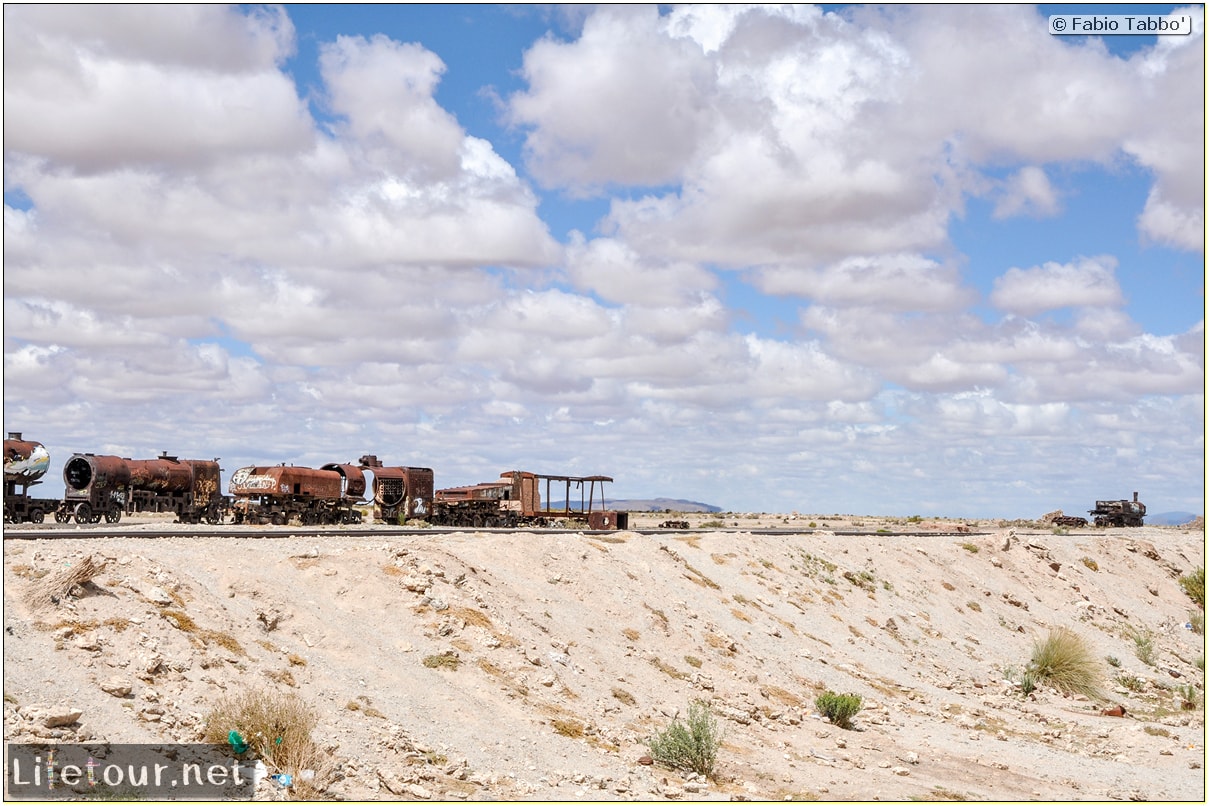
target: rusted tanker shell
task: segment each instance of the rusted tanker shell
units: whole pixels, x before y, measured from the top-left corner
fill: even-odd
[[[346,497],[359,501],[364,495],[366,488],[365,476],[360,467],[347,464],[332,464],[323,465],[321,471],[336,472],[346,479],[344,493]]]
[[[28,485],[41,478],[49,470],[50,458],[47,450],[40,442],[23,440],[19,434],[13,433],[12,438],[4,440],[4,473],[5,481]]]
[[[76,454],[65,465],[63,475],[68,495],[82,493],[92,489],[122,488],[130,484],[131,477],[129,463],[121,457],[108,455]]]
[[[133,487],[160,492],[187,492],[192,488],[194,473],[192,465],[175,459],[160,458],[149,460],[126,460],[130,470],[130,479]]]
[[[291,466],[243,467],[233,474],[229,489],[232,496],[283,495],[298,495],[327,500],[339,500],[341,496],[341,475],[334,471]]]

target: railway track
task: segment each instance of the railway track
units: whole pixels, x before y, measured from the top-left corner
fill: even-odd
[[[514,529],[504,528],[436,527],[416,528],[386,526],[363,528],[300,526],[175,525],[171,528],[148,528],[138,525],[119,526],[104,524],[89,524],[66,528],[41,525],[5,525],[4,540],[72,539],[89,538],[129,538],[152,539],[179,537],[208,537],[272,539],[331,536],[348,537],[416,537],[473,532],[492,534],[508,534],[520,532],[542,536],[577,535],[604,537],[617,534],[616,530],[600,531],[571,528]],[[798,536],[809,536],[816,533],[845,536],[910,537],[971,537],[991,533],[968,531],[915,531],[748,528],[695,528],[683,529],[637,528],[624,531],[647,536],[697,535],[715,533]]]

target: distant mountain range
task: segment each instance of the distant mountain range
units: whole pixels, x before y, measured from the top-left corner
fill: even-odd
[[[632,499],[624,500],[606,499],[608,508],[620,511],[637,512],[704,512],[713,513],[723,511],[720,507],[703,503],[681,499],[659,498],[652,499]],[[550,509],[564,509],[564,502],[557,501],[549,503]],[[575,500],[574,504],[578,506],[579,502]]]
[[[1149,514],[1144,517],[1144,522],[1149,525],[1170,525],[1172,526],[1183,525],[1190,522],[1197,516],[1193,513],[1179,511]]]

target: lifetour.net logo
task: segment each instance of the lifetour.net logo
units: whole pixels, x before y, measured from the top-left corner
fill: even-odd
[[[9,744],[5,746],[5,800],[68,800],[91,799],[180,800],[249,800],[254,794],[254,763],[229,756],[229,748],[221,745],[193,744],[134,745],[130,744]]]

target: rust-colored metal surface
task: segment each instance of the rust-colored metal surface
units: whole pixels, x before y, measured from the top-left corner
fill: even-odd
[[[94,491],[123,489],[129,487],[131,479],[130,469],[126,460],[118,456],[87,454],[75,454],[69,459],[64,468],[64,478],[67,498],[86,498]]]
[[[126,460],[130,473],[131,485],[137,488],[160,492],[184,492],[193,489],[195,473],[193,462],[180,460],[163,454],[160,458],[148,460]]]
[[[46,473],[49,468],[50,454],[40,442],[24,440],[20,432],[10,432],[4,443],[4,477],[6,482],[13,482],[24,485],[32,485]]]
[[[342,479],[342,497],[359,500],[364,496],[366,489],[365,477],[361,467],[349,464],[340,464],[330,463],[323,466],[320,470],[338,473]]]
[[[284,495],[291,496],[307,496],[321,499],[336,500],[341,497],[342,477],[336,472],[305,467],[280,465],[276,466],[240,468],[233,474],[229,490],[232,496]]]
[[[604,484],[613,480],[609,476],[571,476],[540,474],[524,471],[505,471],[499,481],[438,490],[435,494],[435,522],[451,525],[487,526],[545,525],[570,519],[588,522],[589,528],[597,530],[625,529],[628,525],[628,514],[605,509]],[[554,507],[550,502],[561,496],[561,508]]]
[[[431,468],[413,467],[385,467],[379,465],[366,467],[373,475],[372,499],[374,504],[374,516],[376,520],[394,523],[402,516],[404,520],[429,517],[432,510],[434,494],[434,474]]]

